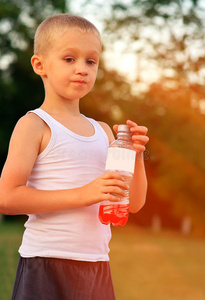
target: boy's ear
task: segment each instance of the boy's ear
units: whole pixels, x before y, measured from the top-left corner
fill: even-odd
[[[41,57],[37,55],[33,55],[31,58],[31,62],[34,72],[38,75],[42,76],[46,74],[44,66],[44,63],[42,57]]]

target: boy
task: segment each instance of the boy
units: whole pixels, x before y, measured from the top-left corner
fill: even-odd
[[[45,98],[41,107],[28,113],[18,121],[11,138],[8,155],[2,174],[0,184],[0,211],[5,214],[25,214],[29,216],[20,249],[20,257],[12,299],[19,300],[105,300],[115,300],[109,265],[109,243],[111,236],[109,225],[102,225],[98,219],[98,213],[100,202],[107,200],[116,202],[124,195],[127,187],[120,175],[114,172],[104,173],[106,155],[108,146],[114,139],[111,129],[104,122],[97,122],[82,115],[79,110],[79,100],[91,90],[96,78],[101,48],[100,34],[93,24],[83,18],[66,14],[59,14],[44,20],[36,31],[34,46],[34,54],[31,60],[34,72],[42,78],[45,90]],[[133,143],[140,156],[136,161],[136,169],[130,189],[130,212],[136,212],[144,205],[146,194],[147,184],[142,154],[148,141],[147,129],[128,120],[127,123],[130,127]],[[113,129],[117,131],[117,124]]]

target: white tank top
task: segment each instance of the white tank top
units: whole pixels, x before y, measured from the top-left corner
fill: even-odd
[[[105,261],[109,260],[108,254],[109,250],[108,245],[111,237],[110,226],[101,224],[98,218],[99,203],[86,207],[79,207],[57,212],[29,215],[28,221],[25,224],[26,229],[24,233],[22,243],[19,252],[22,257],[33,257],[37,256],[44,257],[51,257],[78,260],[91,261]],[[105,164],[108,146],[109,144],[107,135],[99,124],[92,119],[86,118],[94,125],[95,132],[93,136],[87,137],[81,136],[74,133],[65,127],[47,113],[40,108],[30,112],[37,114],[51,128],[51,138],[48,145],[44,151],[38,156],[28,180],[27,185],[36,189],[45,190],[57,190],[77,188],[87,184],[103,174],[105,169]]]

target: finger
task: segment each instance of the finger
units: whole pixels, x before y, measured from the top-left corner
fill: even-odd
[[[149,139],[149,137],[142,135],[134,135],[133,134],[132,139],[134,142],[135,144],[137,142],[143,145],[146,145],[144,144],[148,143]]]
[[[105,193],[113,194],[119,197],[119,196],[121,197],[125,197],[128,192],[121,188],[116,186],[108,186],[107,188],[106,186]]]
[[[110,187],[110,186],[114,187],[118,187],[122,189],[127,190],[129,189],[129,187],[125,182],[121,180],[112,179],[114,180],[112,180],[108,179],[110,180],[106,180],[104,184],[105,184],[105,187]]]
[[[131,127],[130,130],[132,134],[132,135],[137,134],[146,135],[148,131],[148,128],[144,126],[134,126],[136,127]]]
[[[132,133],[137,132],[144,134],[146,134],[148,132],[148,128],[144,126],[142,126],[136,125],[138,124],[130,120],[128,120],[127,119],[126,124],[130,126],[130,130]]]
[[[118,173],[113,171],[108,171],[110,172],[106,172],[106,173],[102,175],[102,179],[117,179],[123,181],[124,180],[122,176]]]
[[[117,134],[118,130],[118,125],[114,125],[113,128],[113,129]]]
[[[105,193],[103,199],[103,201],[107,201],[118,202],[120,201],[122,197],[116,194],[117,195],[109,193]]]
[[[147,148],[143,145],[138,144],[134,144],[134,147],[137,153],[140,153],[145,151],[146,149]]]
[[[134,122],[130,120],[127,120],[126,123],[128,125],[131,127],[137,127],[138,126],[137,123]]]

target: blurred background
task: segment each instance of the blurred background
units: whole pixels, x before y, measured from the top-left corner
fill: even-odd
[[[44,96],[42,81],[32,70],[30,60],[33,50],[33,38],[36,27],[45,18],[56,13],[66,12],[76,14],[87,18],[96,25],[102,36],[103,48],[96,85],[91,93],[81,100],[81,110],[84,114],[112,125],[122,123],[129,119],[148,127],[150,140],[144,155],[149,186],[146,204],[140,212],[129,217],[131,233],[149,229],[155,234],[171,230],[183,238],[205,239],[205,160],[204,156],[205,140],[205,1],[201,0],[103,0],[0,0],[0,164],[1,170],[6,158],[10,136],[17,120],[29,110],[36,108],[42,103]],[[186,299],[205,299],[205,290],[201,298],[196,293]],[[132,297],[123,299],[170,299],[164,296],[160,298],[160,292],[157,298],[140,298]],[[13,217],[1,216],[2,224]],[[117,237],[121,231],[122,237],[126,228],[119,229]],[[152,245],[152,250],[157,248]],[[198,255],[194,252],[193,257]]]

